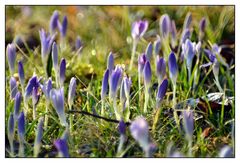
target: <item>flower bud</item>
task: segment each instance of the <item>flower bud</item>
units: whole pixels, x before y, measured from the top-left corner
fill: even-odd
[[[10,72],[13,76],[15,68],[16,54],[16,48],[14,44],[15,43],[10,43],[12,44],[8,44],[7,47],[7,51],[8,61]]]

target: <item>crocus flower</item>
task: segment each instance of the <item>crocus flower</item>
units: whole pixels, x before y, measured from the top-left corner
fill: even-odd
[[[112,52],[110,52],[107,60],[107,69],[109,70],[109,74],[111,74],[114,68],[114,57]]]
[[[36,132],[35,136],[34,149],[34,156],[37,157],[41,146],[41,142],[43,135],[43,128],[44,120],[42,116],[39,120],[37,128],[35,134]]]
[[[221,149],[219,153],[219,157],[228,158],[229,157],[233,157],[233,149],[227,145],[226,145],[222,148]]]
[[[77,36],[75,44],[75,50],[79,50],[82,46],[82,42],[80,36]]]
[[[22,97],[21,93],[19,92],[18,92],[15,97],[14,106],[14,118],[16,121],[19,115],[20,108]]]
[[[148,26],[148,21],[144,20],[146,21],[138,20],[140,21],[137,21],[132,24],[132,28],[131,33],[134,40],[138,40],[143,37],[143,36],[147,30]]]
[[[199,40],[203,40],[202,39],[204,36],[206,25],[206,18],[204,17],[200,20],[199,27]]]
[[[36,106],[38,104],[40,96],[38,89],[38,87],[33,87],[32,94],[32,101],[34,106]]]
[[[124,86],[124,91],[127,98],[129,98],[130,94],[130,90],[132,83],[131,78],[126,76],[123,78]]]
[[[158,55],[160,51],[161,47],[161,40],[159,35],[157,35],[157,38],[155,42],[154,43],[154,49],[155,55]]]
[[[157,97],[156,95],[157,107],[158,109],[159,105],[163,99],[166,93],[168,86],[168,80],[166,79],[164,79],[161,84],[158,88]]]
[[[174,19],[172,22],[171,20],[171,44],[173,48],[176,46],[177,38],[177,32],[176,27]]]
[[[185,42],[185,43],[182,44],[182,52],[186,60],[187,68],[190,69],[191,69],[192,63],[192,61],[196,52],[195,46],[196,48],[196,44],[195,42],[191,42],[188,38]]]
[[[52,44],[55,38],[55,34],[51,36],[48,32],[47,34],[44,29],[42,29],[39,31],[41,43],[41,53],[42,61],[45,67],[46,70],[46,67],[48,59]]]
[[[116,94],[118,89],[120,86],[122,78],[123,71],[121,67],[117,65],[115,69],[113,71],[110,78],[110,96],[112,99],[116,98]]]
[[[16,55],[16,48],[14,44],[15,43],[10,43],[12,44],[8,44],[7,46],[7,50],[8,62],[11,75],[12,74],[14,74],[15,67]]]
[[[12,155],[14,151],[13,146],[14,132],[14,128],[15,122],[14,121],[14,117],[12,113],[11,112],[8,120],[8,138],[11,150]]]
[[[182,32],[181,41],[181,43],[185,43],[186,39],[190,38],[191,33],[189,29],[188,28],[186,29]]]
[[[70,81],[68,95],[68,102],[70,108],[73,104],[74,99],[76,91],[76,78],[74,77],[72,77]]]
[[[148,149],[149,143],[149,129],[147,121],[142,117],[138,117],[131,123],[130,128],[131,135],[133,136],[133,137],[140,145],[143,149],[145,151],[149,150]]]
[[[52,34],[57,27],[58,26],[59,14],[57,10],[55,10],[52,15],[51,17],[49,27]]]
[[[168,15],[169,14],[165,14],[161,16],[160,21],[160,25],[159,23],[160,29],[160,33],[163,38],[167,38],[169,36],[170,28],[171,24],[170,19]]]
[[[56,73],[58,70],[58,50],[56,42],[53,42],[52,49],[52,58],[53,66]]]
[[[147,59],[150,61],[151,59],[153,48],[153,46],[151,42],[150,42],[147,47],[145,52],[146,54]]]
[[[63,139],[57,139],[54,143],[54,145],[57,149],[60,157],[69,157],[69,155],[67,141]]]
[[[10,80],[10,98],[13,99],[14,99],[17,93],[18,89],[17,83],[15,78],[13,77],[11,77]]]
[[[52,81],[50,77],[47,82],[42,85],[40,85],[41,89],[43,92],[46,98],[46,100],[50,100],[50,92],[52,88]]]
[[[108,88],[108,84],[109,74],[109,69],[107,69],[104,74],[102,81],[101,97],[102,100],[106,97]]]
[[[68,23],[67,16],[64,16],[62,23],[62,25],[58,19],[58,27],[62,38],[66,36],[67,29]]]
[[[151,77],[152,75],[150,63],[151,62],[147,61],[144,67],[143,71],[144,83],[146,88],[149,88],[151,83]]]
[[[192,14],[190,12],[188,13],[187,14],[184,21],[183,30],[188,29],[189,29],[192,21]]]
[[[63,85],[65,80],[65,76],[66,66],[66,60],[63,58],[62,57],[60,64],[60,69],[59,73],[60,81],[60,85]]]
[[[163,80],[166,74],[166,63],[164,59],[164,58],[157,56],[156,71],[156,73],[159,83]]]
[[[193,111],[189,110],[184,110],[182,114],[183,114],[183,126],[186,134],[186,138],[188,139],[192,139],[193,132],[194,126]]]
[[[172,51],[170,55],[169,54],[168,65],[170,74],[170,78],[172,79],[175,84],[176,84],[177,75],[178,71],[178,67],[175,55]]]
[[[126,125],[123,120],[120,120],[118,128],[119,132],[121,135],[125,135],[126,131]]]
[[[25,78],[23,65],[21,61],[19,61],[18,64],[18,71],[20,82],[23,88],[25,82]]]
[[[66,121],[66,117],[64,111],[64,89],[62,88],[58,89],[52,89],[50,92],[50,97],[54,106],[55,109],[57,113],[60,120],[60,123],[64,126],[68,126],[67,122]]]
[[[34,75],[33,77],[29,79],[28,83],[25,89],[25,95],[24,95],[26,100],[27,99],[28,99],[32,93],[32,91],[34,87],[37,88],[39,87],[39,83],[37,79],[37,76]]]
[[[143,54],[139,56],[138,61],[138,71],[140,75],[142,75],[145,64],[147,62],[147,58],[144,52]]]
[[[18,131],[19,141],[23,142],[24,141],[25,127],[25,117],[23,112],[21,112],[18,118]]]

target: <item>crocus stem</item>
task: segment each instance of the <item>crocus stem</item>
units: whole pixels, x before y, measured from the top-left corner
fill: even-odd
[[[102,101],[101,112],[101,116],[105,116],[103,115],[104,113],[105,102],[103,98]]]
[[[191,157],[192,157],[192,141],[191,137],[188,141],[188,156]]]
[[[130,105],[129,102],[130,104],[129,100],[130,101],[129,97],[127,97],[126,106],[125,120],[126,122],[129,121],[130,113]]]
[[[176,82],[173,82],[173,107],[172,105],[173,110],[174,118],[178,128],[179,132],[181,131],[180,128],[179,120],[178,117],[177,112],[175,108],[176,104]]]
[[[190,84],[191,77],[191,66],[187,68],[188,70],[188,81],[191,86],[191,82]]]
[[[118,111],[116,98],[115,96],[113,99],[113,105],[115,113],[116,119],[119,120],[121,119],[121,117]]]
[[[141,104],[140,106],[141,102],[141,75],[142,74],[138,73],[138,84],[139,92],[138,90],[139,95],[138,93],[139,97],[139,100],[138,105],[139,103],[139,108],[141,108]]]
[[[74,114],[70,114],[69,117],[69,119],[70,123],[69,121],[70,127],[70,133],[72,133],[73,129],[73,118]],[[69,110],[72,110],[72,105],[70,105],[69,108]]]
[[[13,157],[14,157],[14,149],[13,140],[12,137],[10,141],[9,139],[10,149],[10,156]]]
[[[36,105],[33,104],[33,120],[36,120]]]
[[[161,108],[157,108],[156,113],[154,117],[152,129],[153,134],[155,131],[156,127],[159,117],[159,116],[161,112]]]
[[[150,88],[146,88],[145,91],[145,95],[144,108],[144,113],[148,112],[147,111],[147,108],[150,96]]]
[[[49,102],[50,101],[46,100],[46,104],[45,117],[44,123],[45,129],[47,128],[48,124],[48,118],[49,106]]]
[[[22,140],[20,141],[19,142],[19,154],[18,152],[19,157],[24,157],[24,145]]]
[[[224,92],[221,86],[219,81],[218,76],[215,76],[216,84],[220,92]]]
[[[133,64],[135,56],[137,44],[139,42],[137,40],[133,39],[133,45],[131,57],[130,65],[129,70],[131,71]]]
[[[125,136],[126,135],[122,134],[120,136],[120,141],[118,146],[117,155],[117,156],[121,155],[124,142],[125,142]]]

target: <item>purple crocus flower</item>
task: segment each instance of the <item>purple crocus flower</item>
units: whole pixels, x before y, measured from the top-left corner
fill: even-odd
[[[56,73],[58,70],[58,48],[56,42],[53,42],[52,49],[52,56],[53,66]]]
[[[67,141],[63,139],[57,139],[54,143],[54,145],[57,149],[60,157],[69,157],[69,153],[68,148]]]
[[[54,106],[55,109],[57,113],[60,120],[60,123],[64,126],[68,126],[67,122],[66,121],[66,117],[64,111],[64,89],[62,88],[58,89],[52,89],[50,92],[50,97]]]
[[[186,133],[186,138],[191,140],[192,138],[194,126],[193,111],[189,110],[184,110],[182,114],[183,114],[183,126]]]
[[[121,119],[119,123],[118,129],[120,134],[123,135],[125,135],[126,131],[126,125],[122,119]]]
[[[18,118],[19,114],[20,108],[22,97],[21,93],[19,92],[18,92],[15,97],[14,106],[14,119],[16,120]]]
[[[183,30],[188,29],[189,29],[192,21],[192,14],[190,12],[188,13],[187,14],[184,21]]]
[[[62,38],[64,38],[66,35],[68,23],[67,16],[64,16],[62,23],[62,25],[58,19],[58,27]]]
[[[192,61],[196,52],[195,47],[196,47],[196,43],[194,42],[195,43],[191,42],[188,38],[185,42],[185,43],[182,44],[182,52],[186,60],[186,62],[188,69],[190,68],[191,70],[192,62]]]
[[[206,24],[206,18],[204,17],[200,20],[199,27],[200,33],[204,33],[205,32]]]
[[[219,157],[226,158],[234,157],[233,156],[233,150],[230,146],[226,145],[223,147],[222,147],[219,153]]]
[[[186,39],[189,39],[191,34],[190,30],[188,28],[186,29],[182,32],[181,41],[181,43],[185,43]]]
[[[74,77],[72,77],[70,81],[68,95],[68,103],[70,107],[74,104],[73,103],[76,91],[76,78]]]
[[[108,85],[109,73],[109,69],[107,69],[104,74],[102,81],[101,97],[102,100],[106,97],[107,93]]]
[[[109,74],[111,74],[114,68],[114,57],[112,52],[110,52],[107,60],[107,69],[109,70]]]
[[[21,61],[19,61],[18,64],[18,71],[20,82],[23,88],[25,82],[25,78],[23,65]]]
[[[59,70],[60,84],[63,85],[64,84],[65,78],[66,64],[66,60],[63,58],[62,57],[60,64],[60,72]]]
[[[57,10],[55,10],[52,15],[51,17],[49,26],[51,33],[53,33],[57,27],[58,26],[59,14]]]
[[[25,128],[25,117],[23,112],[21,112],[18,118],[18,135],[21,142],[25,141],[24,140]]]
[[[157,56],[156,71],[156,73],[159,83],[163,80],[166,74],[166,63],[164,59],[164,58]]]
[[[157,35],[157,38],[155,42],[154,43],[154,47],[155,55],[158,55],[160,51],[161,47],[161,40],[159,35]]]
[[[80,50],[78,49],[82,48],[82,42],[80,36],[77,36],[75,44],[75,50]]]
[[[13,99],[14,99],[17,93],[18,89],[17,83],[15,78],[13,77],[11,77],[10,80],[10,98]]]
[[[124,87],[124,91],[127,98],[129,98],[130,94],[130,90],[132,83],[131,78],[126,76],[123,78]]]
[[[12,141],[14,137],[14,128],[15,122],[13,113],[11,111],[8,121],[8,137],[9,141]]]
[[[178,67],[175,55],[172,51],[170,55],[169,54],[168,65],[169,69],[170,77],[173,81],[175,84],[176,82],[178,70]]]
[[[145,53],[148,60],[150,61],[151,59],[152,54],[153,50],[153,46],[151,42],[150,42],[147,47]]]
[[[134,40],[138,40],[143,37],[143,36],[147,30],[148,26],[148,21],[144,20],[146,21],[138,20],[140,21],[137,21],[132,24],[132,28],[131,33]]]
[[[38,104],[40,97],[39,90],[38,92],[38,87],[33,87],[32,94],[32,101],[34,106],[36,106]]]
[[[50,100],[50,92],[52,88],[52,81],[50,77],[47,82],[42,85],[40,85],[41,89],[43,92],[46,98],[46,100]]]
[[[37,76],[34,75],[33,77],[29,79],[28,83],[25,89],[25,96],[24,94],[25,98],[26,99],[27,99],[31,96],[32,92],[32,91],[34,87],[37,88],[39,87],[39,83],[37,79]]]
[[[119,87],[121,83],[122,77],[123,72],[122,67],[121,68],[118,64],[115,69],[113,71],[110,78],[110,96],[112,99],[116,98],[116,94]]]
[[[42,137],[43,137],[43,128],[44,120],[42,116],[39,120],[37,128],[35,133],[36,133],[35,137],[34,148],[34,156],[37,157],[40,149]]]
[[[140,75],[144,72],[143,71],[146,61],[147,63],[147,58],[144,52],[143,54],[139,56],[138,61],[138,71]]]
[[[15,67],[16,55],[16,48],[14,44],[15,43],[10,43],[12,44],[8,44],[7,47],[8,62],[11,75],[12,74],[14,74]]]
[[[158,88],[158,90],[156,98],[157,104],[157,109],[159,105],[163,99],[166,93],[168,86],[168,80],[166,79],[164,79],[161,84]]]
[[[160,25],[159,23],[160,29],[160,33],[163,38],[167,38],[169,35],[171,24],[170,19],[168,15],[169,14],[165,14],[161,16],[160,21]]]
[[[147,61],[144,67],[143,71],[144,83],[146,88],[149,88],[151,83],[151,77],[152,75],[150,63],[151,62]]]
[[[175,22],[173,19],[171,22],[171,44],[173,48],[176,46],[177,38],[177,32]]]

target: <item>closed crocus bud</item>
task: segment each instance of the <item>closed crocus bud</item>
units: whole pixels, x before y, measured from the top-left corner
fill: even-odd
[[[132,25],[131,33],[134,40],[137,40],[143,37],[143,36],[147,30],[148,26],[148,21],[144,20],[146,21],[139,20],[139,21],[134,22]]]
[[[111,74],[114,68],[114,57],[112,52],[110,52],[108,57],[107,64],[107,69],[109,70],[109,74]]]
[[[19,61],[18,64],[18,73],[20,82],[23,88],[25,82],[25,78],[23,65],[21,61]]]
[[[133,137],[140,145],[144,150],[144,151],[148,150],[149,142],[149,129],[147,121],[142,117],[138,117],[131,123],[130,128],[131,135],[133,136]]]
[[[68,148],[67,141],[63,139],[58,139],[54,142],[54,146],[57,148],[59,156],[60,157],[69,157],[69,153]]]
[[[192,14],[190,12],[188,13],[187,14],[184,21],[183,30],[188,29],[189,29],[192,21]]]
[[[31,96],[33,88],[35,87],[38,88],[39,84],[37,78],[38,77],[34,75],[33,77],[29,79],[28,83],[25,89],[25,95],[24,95],[27,100],[30,96]]]
[[[190,68],[191,68],[193,57],[194,59],[195,51],[195,43],[192,43],[188,38],[185,42],[185,44],[183,44],[182,49],[183,47],[184,58],[185,56],[187,67]]]
[[[41,86],[41,90],[42,90],[45,96],[48,101],[50,100],[50,92],[52,88],[52,81],[50,77],[47,82],[42,85],[39,86]]]
[[[25,128],[25,117],[23,112],[21,112],[18,118],[18,133],[19,139],[23,144],[24,140]]]
[[[171,21],[171,44],[173,48],[176,46],[177,38],[176,34],[177,36],[176,24],[175,26],[175,21],[173,21],[175,20]]]
[[[58,50],[56,42],[53,42],[52,49],[52,58],[53,66],[56,73],[58,69]]]
[[[63,85],[65,80],[65,76],[66,66],[66,60],[63,58],[62,57],[60,64],[60,69],[59,73],[60,79],[60,84]]]
[[[82,46],[82,42],[80,36],[77,36],[75,44],[75,50],[79,50]]]
[[[52,89],[50,93],[50,96],[55,109],[57,113],[60,120],[61,125],[65,126],[69,126],[68,125],[66,121],[66,118],[64,110],[64,92],[63,88],[59,89]]]
[[[101,96],[101,100],[102,100],[106,97],[108,88],[108,84],[109,74],[109,69],[107,69],[104,74],[102,81]]]
[[[169,54],[168,65],[169,69],[170,77],[173,81],[176,85],[176,81],[178,72],[178,67],[175,55],[172,51],[170,55]]]
[[[148,88],[150,87],[151,81],[151,77],[152,75],[150,63],[151,62],[147,61],[144,67],[143,74],[145,87]]]
[[[68,23],[67,16],[64,16],[62,23],[62,25],[59,20],[58,22],[58,26],[61,36],[61,37],[65,37],[66,36],[67,28]]]
[[[154,43],[154,47],[155,55],[158,55],[160,51],[161,47],[161,40],[159,35],[157,35],[157,38],[155,42]]]
[[[44,120],[42,116],[39,120],[37,128],[35,134],[34,150],[34,156],[37,157],[40,150],[42,137],[43,137],[43,128]]]
[[[123,120],[120,120],[118,128],[119,132],[121,135],[125,135],[126,131],[126,125]]]
[[[158,88],[157,97],[156,96],[157,105],[157,109],[159,105],[163,99],[166,93],[168,86],[168,80],[166,79],[164,79],[161,84]]]
[[[160,21],[160,25],[159,23],[160,27],[160,33],[163,38],[167,38],[169,36],[170,28],[170,24],[171,26],[170,22],[171,24],[169,16],[166,14],[165,14],[161,16]]]
[[[130,94],[130,90],[132,83],[131,78],[126,76],[123,78],[124,86],[124,91],[127,98],[129,98]]]
[[[58,24],[59,14],[57,10],[56,9],[53,13],[53,15],[51,17],[49,27],[51,32],[53,33],[56,28],[57,28]]]
[[[157,56],[156,71],[156,73],[159,83],[163,80],[166,74],[166,63],[164,59],[164,58]]]
[[[181,37],[181,43],[185,43],[186,39],[189,39],[191,34],[190,30],[188,28],[184,30]]]
[[[205,32],[206,24],[206,18],[204,17],[200,20],[199,27],[200,33],[204,33]]]
[[[21,93],[19,92],[18,92],[15,97],[14,106],[14,118],[16,121],[19,115],[20,108],[22,97]]]
[[[147,58],[145,54],[143,52],[143,54],[139,56],[138,61],[138,71],[140,74],[141,75],[142,75],[145,64],[147,62]]]
[[[226,145],[222,148],[221,149],[219,153],[219,157],[226,158],[233,157],[233,149],[227,145]]]
[[[74,77],[72,77],[70,81],[68,95],[68,103],[70,107],[73,105],[74,97],[75,97],[76,87],[76,78]]]
[[[13,141],[14,135],[14,124],[15,126],[14,120],[14,116],[11,112],[8,120],[8,137],[9,141]]]
[[[10,80],[10,98],[13,99],[14,99],[17,93],[18,89],[17,83],[15,78],[13,77],[11,77]]]
[[[12,44],[8,44],[7,46],[7,50],[8,62],[11,75],[12,74],[14,74],[15,67],[16,55],[16,48],[14,44],[15,43],[10,43]]]
[[[194,126],[193,111],[189,110],[184,110],[182,114],[183,114],[183,126],[186,134],[186,138],[191,140],[192,138]]]
[[[110,96],[112,99],[116,98],[116,94],[118,89],[120,86],[122,78],[123,71],[121,67],[117,65],[115,69],[113,71],[110,78]]]
[[[147,47],[145,52],[146,54],[147,59],[150,61],[151,59],[153,48],[153,46],[151,42],[150,42]]]
[[[34,106],[36,106],[37,105],[39,101],[40,95],[38,91],[38,87],[33,87],[32,94],[32,101]]]

